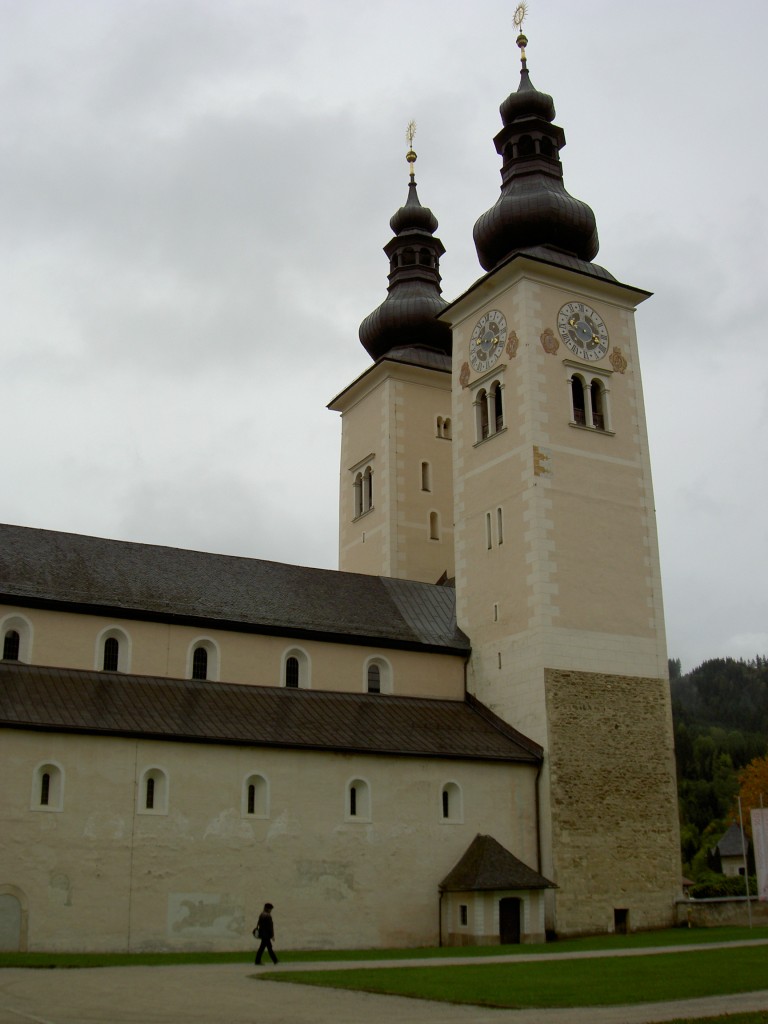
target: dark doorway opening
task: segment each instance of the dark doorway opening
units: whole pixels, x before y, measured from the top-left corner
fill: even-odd
[[[521,940],[521,910],[522,902],[520,898],[506,897],[500,900],[499,911],[500,943],[504,945],[511,944],[519,944]]]
[[[616,934],[625,935],[628,933],[629,927],[629,910],[625,908],[614,908],[614,929]]]

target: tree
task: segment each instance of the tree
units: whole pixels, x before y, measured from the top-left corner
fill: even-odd
[[[763,807],[768,808],[768,756],[754,758],[739,775],[739,794],[741,801],[745,832],[751,835],[751,824],[749,811]],[[736,805],[734,813],[738,814],[738,809]]]

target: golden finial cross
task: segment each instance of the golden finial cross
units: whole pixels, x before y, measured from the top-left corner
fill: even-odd
[[[522,26],[527,14],[527,4],[522,0],[522,2],[518,3],[513,16],[513,22],[518,32],[522,31]]]
[[[528,12],[528,8],[525,0],[521,0],[517,5],[513,17],[513,23],[518,31],[517,44],[521,51],[521,59],[524,70],[526,67],[526,59],[525,48],[528,41],[522,30],[523,24]]]
[[[416,154],[413,149],[413,142],[416,131],[416,123],[413,119],[408,122],[406,130],[406,140],[409,145],[409,150],[406,156],[406,158],[410,166],[410,172],[411,178],[414,178],[415,170],[414,166],[416,158]]]

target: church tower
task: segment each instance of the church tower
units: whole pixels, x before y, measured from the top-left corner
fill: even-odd
[[[453,528],[451,374],[451,328],[435,318],[447,305],[441,296],[439,261],[445,250],[436,233],[438,222],[431,210],[421,205],[415,182],[414,124],[408,130],[410,178],[406,203],[389,220],[394,236],[384,250],[390,262],[388,295],[379,307],[367,316],[360,326],[360,341],[375,363],[328,405],[342,414],[339,569],[433,583],[453,576]]]
[[[466,685],[479,700],[545,748],[545,761],[540,782],[541,861],[537,869],[557,884],[548,911],[548,927],[562,935],[670,925],[681,883],[672,733],[656,524],[634,314],[649,293],[621,283],[593,262],[599,243],[592,209],[565,192],[560,154],[566,137],[556,124],[553,99],[533,87],[526,60],[523,32],[516,39],[522,55],[520,85],[501,105],[502,128],[494,141],[502,160],[500,197],[475,225],[474,238],[484,275],[440,315],[453,333],[453,427],[457,620],[473,644]]]

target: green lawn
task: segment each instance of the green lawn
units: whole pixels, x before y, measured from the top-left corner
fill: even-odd
[[[552,953],[638,948],[724,942],[754,939],[768,939],[768,928],[730,928],[687,929],[683,928],[634,933],[626,936],[604,935],[538,945],[446,947],[434,947],[410,949],[323,950],[278,950],[280,958],[287,962],[345,961],[354,960],[423,958],[464,957],[480,958],[502,954],[526,955],[543,952]],[[192,952],[115,954],[61,953],[0,953],[0,967],[57,967],[68,968],[114,966],[225,963],[249,962],[253,956],[253,942],[249,943],[244,949],[221,953]]]
[[[758,946],[622,958],[598,958],[521,963],[389,968],[370,968],[281,974],[278,970],[258,975],[262,979],[349,989],[455,1003],[511,1008],[616,1005],[722,995],[768,988],[768,947]]]

